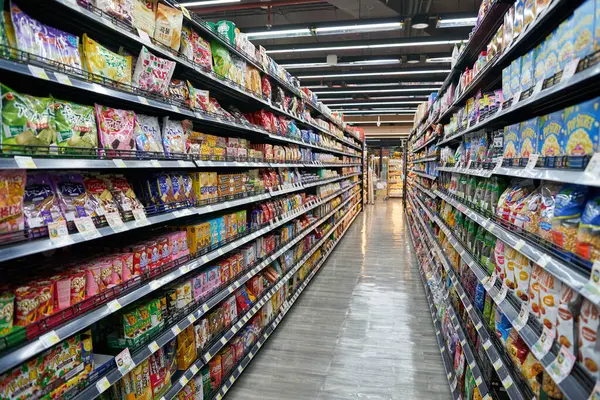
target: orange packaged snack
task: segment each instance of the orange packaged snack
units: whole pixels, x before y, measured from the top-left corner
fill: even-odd
[[[26,170],[9,170],[0,172],[0,234],[22,230],[24,229],[23,201],[26,178]]]

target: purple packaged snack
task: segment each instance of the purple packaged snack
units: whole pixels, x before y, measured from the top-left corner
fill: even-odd
[[[170,156],[176,153],[185,153],[185,139],[184,130],[181,121],[173,121],[168,119],[170,118],[166,117],[163,120],[162,139],[165,155]]]
[[[79,50],[79,37],[45,25],[27,15],[13,2],[11,4],[11,18],[14,28],[15,37],[19,50],[61,63],[78,69],[82,69],[81,60]]]
[[[184,197],[187,201],[194,202],[195,200],[193,191],[193,187],[192,180],[188,174],[182,174],[181,176],[183,184],[182,189],[183,187],[183,193]]]
[[[183,180],[180,174],[171,174],[170,176],[171,180],[171,184],[172,188],[173,198],[175,202],[180,202],[185,201],[185,198],[183,192]]]
[[[76,217],[94,216],[94,208],[86,191],[83,177],[78,174],[65,174],[63,175],[57,175],[52,177],[52,181],[57,195],[60,208],[63,215],[67,221],[73,221]]]
[[[163,153],[160,129],[158,118],[140,114],[136,114],[136,130],[135,128],[134,133],[136,144],[137,151],[150,152],[158,152]]]
[[[28,174],[27,181],[24,193],[23,206],[23,211],[26,223],[29,228],[35,228],[45,226],[49,223],[58,221],[64,219],[60,209],[58,198],[55,192],[49,175],[45,174]]]

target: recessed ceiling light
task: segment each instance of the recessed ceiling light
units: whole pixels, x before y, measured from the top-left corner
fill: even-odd
[[[188,2],[180,3],[180,5],[187,7],[198,7],[202,6],[220,4],[241,2],[241,0],[206,0],[204,1],[200,1]]]
[[[419,55],[414,55],[412,54],[407,56],[407,63],[410,64],[415,64],[420,62],[420,58]]]
[[[477,21],[477,17],[470,17],[466,18],[443,19],[438,19],[437,26],[439,28],[447,28],[458,27],[475,26]]]
[[[429,18],[425,15],[417,15],[411,18],[411,27],[414,29],[424,29],[428,27],[429,25]]]
[[[432,46],[439,45],[460,43],[463,40],[442,40],[440,41],[407,42],[395,43],[374,44],[337,46],[321,47],[280,49],[276,50],[266,50],[267,53],[272,54],[283,53],[306,52],[324,51],[347,50],[368,49],[383,48],[406,47]]]
[[[393,89],[361,89],[360,92],[369,93],[386,93],[407,92],[414,92],[419,91],[430,92],[434,92],[438,91],[441,87],[431,87],[427,88],[415,88]],[[358,92],[355,90],[349,90],[347,91],[334,91],[314,92],[318,95],[327,94],[355,94]]]
[[[302,76],[298,76],[298,79],[325,79],[330,78],[353,77],[382,76],[405,75],[432,74],[437,74],[448,73],[452,70],[448,69],[442,69],[438,70],[427,70],[423,71],[419,70],[407,71],[395,71],[383,72],[361,73],[354,73],[332,74],[316,75]]]
[[[424,101],[394,101],[390,102],[377,102],[349,103],[341,103],[327,104],[328,107],[346,107],[365,106],[388,105],[392,105],[415,104],[419,104],[423,102]]]

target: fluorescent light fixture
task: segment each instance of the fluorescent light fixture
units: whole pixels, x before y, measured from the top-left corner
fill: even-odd
[[[373,97],[369,97],[368,101],[369,100],[393,100],[408,99],[412,99],[421,98],[425,100],[429,97],[424,95],[420,95],[414,96],[415,95],[411,95],[409,96],[393,96]],[[356,99],[352,97],[341,97],[335,98],[319,98],[320,101],[325,102],[337,101],[348,100],[359,100],[361,99]]]
[[[430,87],[428,88],[415,88],[393,89],[373,89],[375,90],[367,89],[361,89],[360,92],[371,93],[385,93],[408,92],[414,92],[418,91],[431,92],[435,92],[439,90],[439,87]],[[314,92],[318,95],[327,94],[355,94],[358,92],[355,90],[349,90],[347,91],[334,91]]]
[[[448,73],[452,70],[448,69],[441,69],[439,70],[434,70],[422,71],[418,70],[410,71],[394,71],[384,72],[354,73],[332,74],[314,75],[302,76],[298,76],[298,79],[313,79],[330,78],[353,77],[382,76],[407,75],[430,74],[435,74]]]
[[[373,114],[396,113],[415,113],[417,109],[405,108],[398,109],[392,109],[370,110],[332,110],[332,112],[338,112],[344,114]]]
[[[271,30],[256,32],[247,33],[248,39],[265,39],[278,38],[297,37],[301,37],[310,36],[313,34],[309,28],[298,28],[300,29],[276,30]]]
[[[381,120],[383,121],[378,121],[382,124],[391,123],[404,123],[411,124],[414,122],[411,120],[395,120],[387,121]],[[350,122],[346,121],[347,123],[352,124],[376,124],[379,122],[377,121],[352,121]]]
[[[442,85],[444,82],[438,81],[436,82],[397,82],[375,83],[359,83],[361,84],[353,83],[348,83],[344,86],[338,85],[329,86],[325,85],[313,85],[303,86],[309,89],[335,89],[337,88],[342,89],[354,87],[381,87],[398,86],[402,85],[407,86],[432,85]]]
[[[368,49],[384,48],[405,47],[432,46],[439,45],[460,43],[463,40],[443,40],[439,41],[410,42],[394,43],[374,44],[339,46],[322,47],[290,49],[270,50],[265,51],[271,54],[283,53],[306,52],[324,51],[345,50]]]
[[[372,60],[366,60],[351,62],[339,63],[333,64],[329,64],[325,62],[321,63],[309,63],[287,64],[280,64],[280,66],[288,70],[293,69],[321,68],[340,67],[364,66],[367,65],[380,65],[397,64],[401,63],[401,59],[376,59]]]
[[[241,2],[241,0],[207,0],[205,1],[200,1],[188,2],[180,3],[181,6],[190,7],[198,7],[202,6],[220,4]]]
[[[440,19],[437,24],[437,28],[447,28],[458,27],[475,26],[477,21],[477,17],[471,17],[469,18],[464,18],[444,19]]]
[[[315,28],[317,35],[322,34],[337,34],[353,32],[355,33],[364,32],[379,32],[384,31],[397,30],[402,29],[403,25],[402,22],[392,22],[388,23],[377,23],[373,24],[353,25],[342,26],[324,27],[319,27]]]
[[[426,60],[427,63],[451,63],[452,57],[439,57],[429,58],[429,56]]]
[[[394,102],[375,102],[353,103],[341,103],[327,104],[328,107],[343,106],[365,106],[388,105],[392,105],[415,104],[419,104],[423,102],[424,101],[398,101]]]

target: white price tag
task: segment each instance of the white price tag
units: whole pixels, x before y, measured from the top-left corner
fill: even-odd
[[[124,375],[134,368],[135,364],[132,359],[129,349],[130,348],[126,348],[114,358],[118,369],[122,376]]]
[[[159,347],[156,341],[154,341],[148,345],[148,349],[152,352],[150,353],[156,353],[154,352],[158,351]]]
[[[513,327],[518,331],[522,330],[523,327],[527,324],[529,315],[528,307],[526,303],[521,304],[521,309],[517,317],[512,323]]]
[[[49,78],[46,72],[43,68],[37,67],[38,66],[29,65],[28,68],[33,76],[40,79],[49,80]]]
[[[535,168],[536,165],[539,158],[539,154],[530,154],[525,170],[531,170]]]
[[[499,357],[493,364],[494,369],[497,371],[501,368],[503,364],[502,365],[502,361]]]
[[[509,389],[512,386],[513,382],[513,381],[510,375],[507,375],[502,381],[502,383],[505,389]]]
[[[483,343],[483,347],[486,352],[491,346],[491,342],[490,339],[488,339]]]
[[[171,105],[172,110],[177,113],[180,113],[180,109],[176,106],[175,105]]]
[[[481,282],[488,293],[492,287],[494,287],[497,277],[496,272],[494,272],[490,277],[486,278]]]
[[[111,313],[113,313],[121,309],[122,307],[118,300],[116,299],[114,300],[113,300],[108,303],[107,302],[107,307]]]
[[[548,255],[544,254],[537,262],[538,265],[543,268],[551,261],[551,259]]]
[[[14,159],[18,167],[18,168],[25,169],[36,169],[37,167],[32,157],[26,156],[14,156]]]
[[[515,245],[514,248],[515,250],[520,251],[521,249],[525,244],[525,242],[521,239],[519,239]]]
[[[123,160],[121,159],[113,159],[113,162],[116,168],[127,168],[127,166]]]
[[[594,153],[594,154],[588,163],[587,168],[586,166],[585,174],[590,176],[591,178],[596,179],[600,178],[600,153]]]
[[[555,331],[548,329],[545,324],[541,335],[537,342],[533,345],[531,349],[534,354],[539,361],[547,354],[551,347],[554,341],[555,337]]]
[[[197,320],[194,314],[189,314],[187,318],[190,323],[191,324],[192,324]]]
[[[171,328],[172,333],[176,336],[181,332],[181,330],[178,325],[176,325]]]
[[[47,349],[55,345],[60,342],[60,338],[54,330],[51,331],[41,336],[40,337],[39,339],[43,346]]]
[[[68,86],[73,86],[72,83],[67,75],[58,72],[54,72],[54,74],[56,78],[57,81],[62,84]]]
[[[159,161],[154,159],[153,159],[149,161],[151,162],[150,163],[152,167],[157,168],[162,168],[162,167]]]
[[[522,93],[520,90],[513,95],[512,101],[512,105],[513,104],[517,103],[520,99]]]
[[[109,225],[115,233],[126,231],[129,229],[123,222],[119,213],[120,212],[113,212],[105,214],[105,217]]]
[[[69,234],[67,226],[66,221],[62,220],[56,222],[48,223],[47,228],[48,226],[49,237],[53,245],[59,247],[75,243]]]
[[[556,384],[560,384],[571,372],[577,358],[563,345],[554,361],[550,364],[547,370],[552,378]]]
[[[137,28],[138,34],[142,42],[147,45],[152,45],[152,42],[148,34],[148,33],[143,30],[138,28],[138,30]]]
[[[581,59],[577,58],[568,63],[563,70],[562,78],[561,79],[561,83],[571,78],[576,72],[580,60]]]
[[[75,218],[74,222],[78,231],[82,236],[85,240],[89,240],[97,238],[102,236],[96,227],[91,217],[85,217]]]
[[[543,79],[538,82],[537,83],[534,88],[532,92],[531,96],[533,96],[540,92],[543,88],[544,81]]]
[[[189,381],[187,377],[185,377],[185,375],[180,378],[179,382],[182,387],[186,386]]]
[[[96,387],[97,389],[99,394],[100,394],[109,389],[111,385],[106,377],[104,377],[97,382],[96,383]]]
[[[593,265],[590,276],[590,278],[586,284],[582,287],[581,294],[583,295],[594,303],[598,303],[600,300],[600,261],[596,260]]]
[[[147,218],[144,209],[137,208],[137,209],[132,210],[133,215],[135,220],[135,225],[136,227],[140,227],[150,225],[150,221]]]

